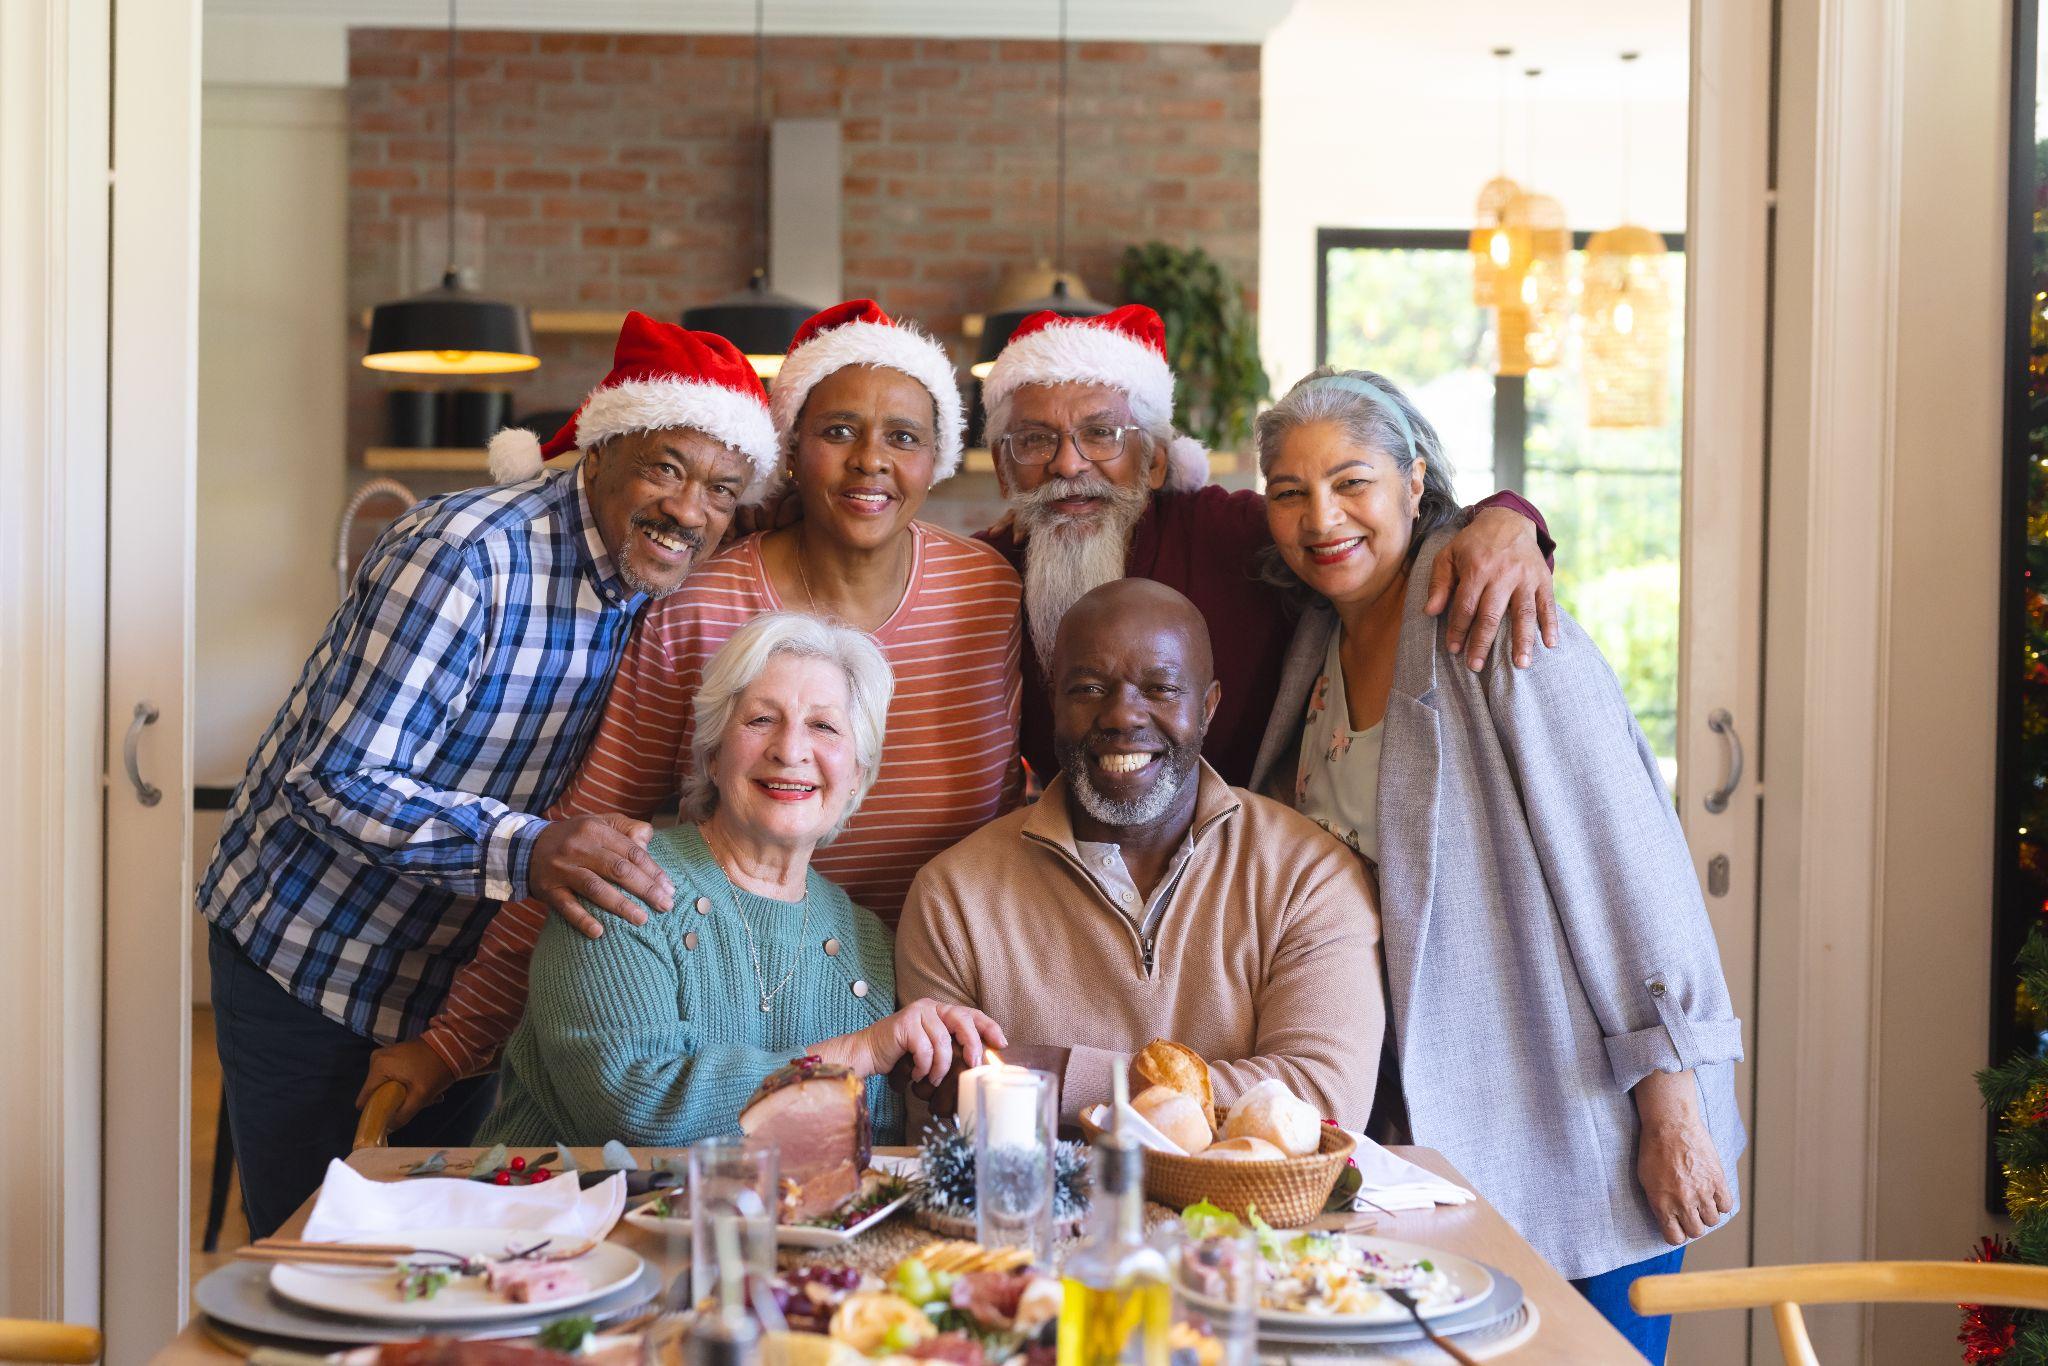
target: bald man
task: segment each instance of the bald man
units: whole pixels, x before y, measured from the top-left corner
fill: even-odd
[[[1362,1130],[1371,1112],[1384,1022],[1376,906],[1359,859],[1312,822],[1280,804],[1226,784],[1201,756],[1221,696],[1205,621],[1187,597],[1156,581],[1130,577],[1086,593],[1062,619],[1048,676],[1060,773],[1037,803],[991,823],[928,863],[914,881],[897,935],[898,992],[975,1006],[997,1019],[1012,1042],[1005,1059],[1051,1071],[1062,1079],[1061,1114],[1066,1122],[1111,1093],[1113,1072],[1151,1038],[1174,1038],[1209,1060],[1219,1104],[1274,1076],[1328,1117]]]

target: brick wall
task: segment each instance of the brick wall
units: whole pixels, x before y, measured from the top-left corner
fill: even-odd
[[[466,31],[459,37],[460,214],[481,218],[484,286],[534,308],[641,309],[664,319],[740,286],[756,257],[760,145],[753,116],[751,37]],[[964,363],[961,315],[984,310],[1006,269],[1052,253],[1057,46],[1052,42],[779,36],[767,48],[771,116],[838,116],[843,127],[844,288],[932,328]],[[1250,290],[1257,277],[1260,50],[1235,45],[1080,43],[1072,54],[1067,257],[1098,297],[1113,298],[1115,263],[1125,245],[1153,238],[1204,245]],[[350,34],[350,312],[414,286],[400,274],[417,222],[445,219],[445,35],[431,30],[357,29]],[[514,382],[519,410],[571,406],[608,365],[610,339],[544,337],[542,370]],[[350,450],[374,442],[381,425],[377,379],[365,371],[355,383]]]

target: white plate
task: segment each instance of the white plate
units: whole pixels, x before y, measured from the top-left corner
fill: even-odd
[[[397,1267],[361,1268],[286,1263],[271,1268],[270,1288],[283,1298],[327,1313],[369,1320],[428,1324],[532,1317],[585,1304],[625,1286],[641,1272],[642,1259],[628,1247],[601,1241],[591,1252],[570,1262],[590,1285],[584,1292],[533,1303],[515,1303],[487,1289],[484,1276],[454,1276],[433,1298],[405,1301],[399,1293]],[[367,1242],[398,1242],[466,1255],[503,1256],[508,1250],[526,1248],[546,1236],[527,1230],[426,1230],[357,1240]]]
[[[835,1247],[848,1242],[892,1216],[910,1200],[915,1192],[907,1189],[904,1194],[880,1206],[853,1225],[844,1229],[809,1225],[777,1225],[777,1242],[780,1246],[813,1250]],[[646,1231],[671,1237],[689,1238],[692,1222],[686,1217],[663,1217],[656,1215],[651,1202],[626,1213],[625,1220]]]
[[[1420,1308],[1423,1318],[1435,1318],[1469,1309],[1482,1301],[1493,1291],[1494,1277],[1485,1267],[1471,1259],[1428,1246],[1365,1235],[1336,1235],[1346,1242],[1396,1261],[1430,1261],[1449,1279],[1452,1299]],[[1371,1313],[1356,1315],[1300,1312],[1259,1308],[1257,1319],[1259,1331],[1312,1332],[1340,1335],[1347,1329],[1371,1327],[1412,1322],[1406,1309],[1390,1298],[1382,1297],[1380,1305]]]

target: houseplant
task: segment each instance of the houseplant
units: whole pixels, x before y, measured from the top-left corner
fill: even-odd
[[[1258,403],[1270,395],[1269,383],[1258,353],[1256,325],[1239,288],[1218,262],[1199,247],[1178,248],[1158,240],[1127,247],[1119,266],[1119,286],[1124,299],[1152,307],[1164,321],[1168,360],[1178,379],[1174,417],[1177,428],[1214,449],[1235,449],[1247,442]]]

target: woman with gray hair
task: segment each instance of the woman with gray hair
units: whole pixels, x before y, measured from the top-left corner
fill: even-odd
[[[1652,752],[1597,647],[1562,612],[1559,643],[1517,670],[1499,642],[1480,671],[1440,666],[1442,623],[1424,612],[1433,563],[1456,523],[1450,472],[1433,427],[1391,381],[1371,372],[1321,369],[1299,383],[1256,426],[1278,577],[1298,588],[1305,603],[1255,767],[1253,787],[1292,803],[1360,854],[1376,881],[1387,989],[1387,1044],[1373,1122],[1381,1137],[1439,1148],[1651,1361],[1663,1360],[1669,1320],[1634,1316],[1625,1297],[1635,1277],[1676,1269],[1686,1243],[1722,1223],[1736,1208],[1735,1163],[1745,1143],[1731,1076],[1742,1042],[1682,831]]]
[[[713,657],[694,698],[693,766],[680,825],[655,836],[647,852],[677,888],[676,910],[636,926],[615,918],[595,941],[550,916],[533,951],[525,1016],[506,1049],[502,1098],[480,1137],[485,1143],[678,1145],[737,1130],[739,1111],[763,1078],[793,1056],[812,1054],[870,1079],[869,1108],[879,1142],[901,1131],[901,1100],[879,1079],[905,1060],[912,1080],[939,1081],[958,1056],[971,1066],[1005,1040],[994,1022],[972,1009],[923,1000],[895,1009],[892,937],[884,926],[811,867],[813,852],[840,832],[876,779],[894,679],[877,645],[861,631],[797,612],[763,614],[737,632]]]

